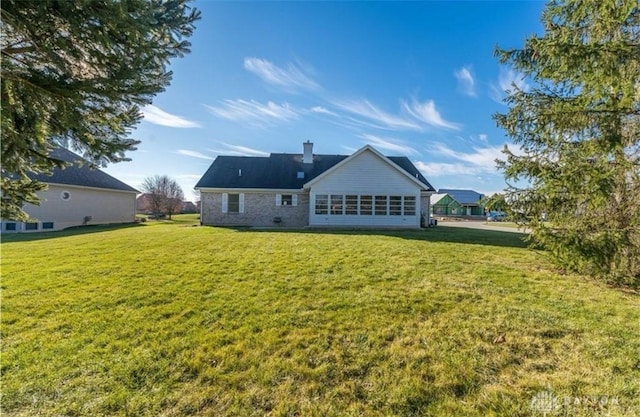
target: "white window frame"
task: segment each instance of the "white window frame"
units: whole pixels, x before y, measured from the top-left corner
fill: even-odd
[[[240,214],[244,213],[244,193],[223,193],[222,196],[222,213],[225,214]],[[229,196],[230,194],[234,195],[238,195],[239,203],[239,208],[238,212],[230,212],[229,209]]]

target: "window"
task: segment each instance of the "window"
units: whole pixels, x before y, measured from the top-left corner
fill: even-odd
[[[404,215],[407,216],[414,216],[416,213],[416,197],[414,196],[405,196],[404,199]]]
[[[324,214],[328,214],[328,195],[316,195],[315,200],[315,214],[319,214],[320,215]]]
[[[228,213],[238,213],[240,212],[239,208],[240,208],[239,202],[240,202],[239,194],[229,194],[228,197]]]
[[[375,196],[375,215],[387,215],[387,196]]]
[[[54,223],[52,222],[43,222],[42,225],[42,229],[53,229],[54,227]]]
[[[305,176],[303,171],[298,171],[297,174],[297,179],[304,179],[304,175]]]
[[[16,223],[6,223],[5,226],[5,230],[8,231],[16,231]]]
[[[281,198],[281,205],[286,206],[291,206],[293,202],[293,200],[292,195],[288,194],[289,195],[282,195]]]
[[[30,223],[25,223],[25,230],[37,230],[38,228],[38,223],[36,222],[28,222]]]
[[[390,196],[389,199],[389,214],[391,215],[398,216],[402,214],[402,197],[400,196]]]
[[[345,204],[345,214],[348,215],[357,215],[358,213],[358,196],[356,195],[346,195]]]
[[[331,209],[330,214],[335,215],[342,215],[343,213],[344,200],[344,196],[342,195],[331,195]]]
[[[360,196],[360,215],[372,215],[372,196],[370,195],[364,195]]]

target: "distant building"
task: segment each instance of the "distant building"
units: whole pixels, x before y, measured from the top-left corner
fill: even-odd
[[[31,177],[47,184],[49,189],[37,193],[41,202],[39,206],[27,204],[22,209],[34,219],[25,223],[2,218],[1,227],[3,232],[30,232],[59,230],[75,226],[97,224],[129,223],[135,221],[135,207],[137,190],[98,169],[92,164],[69,150],[62,148],[55,148],[50,156],[72,164],[67,167],[54,169],[51,175],[38,174]]]
[[[470,190],[446,189],[441,189],[435,194],[431,195],[430,200],[432,212],[433,216],[475,216],[484,217],[484,206],[480,203],[484,196],[483,194]]]

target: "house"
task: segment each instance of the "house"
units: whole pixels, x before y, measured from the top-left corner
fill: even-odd
[[[484,208],[481,202],[483,195],[472,190],[441,189],[435,194],[431,195],[430,200],[433,215],[454,216],[484,216]]]
[[[57,148],[51,152],[51,157],[73,164],[63,168],[55,168],[51,175],[38,174],[31,177],[47,184],[48,188],[37,193],[41,202],[39,206],[27,204],[22,208],[33,220],[25,223],[3,219],[1,223],[2,232],[22,232],[59,230],[74,226],[93,224],[127,223],[135,221],[135,210],[137,190],[100,170],[94,168],[92,164],[67,149]]]
[[[308,141],[303,145],[303,154],[273,153],[266,157],[232,156],[218,156],[195,186],[201,197],[201,223],[205,225],[228,226],[277,227],[372,227],[420,228],[422,216],[429,216],[429,195],[435,190],[407,157],[386,157],[368,144],[351,155],[335,155],[313,154],[313,144]]]

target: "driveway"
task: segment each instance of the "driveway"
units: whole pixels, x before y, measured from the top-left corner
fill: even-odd
[[[529,233],[529,230],[518,229],[513,223],[505,223],[502,225],[497,225],[494,223],[483,221],[474,221],[470,220],[464,221],[446,220],[444,221],[438,220],[438,226],[449,227],[471,228],[476,229],[496,231],[514,233]]]

